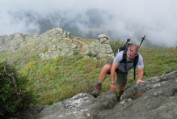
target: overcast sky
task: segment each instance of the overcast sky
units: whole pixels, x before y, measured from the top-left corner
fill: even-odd
[[[0,35],[7,35],[19,32],[26,34],[38,35],[48,30],[56,27],[60,27],[69,32],[73,35],[78,35],[82,37],[92,37],[97,38],[98,35],[102,33],[107,34],[110,38],[115,39],[120,39],[125,40],[128,38],[130,38],[136,42],[140,40],[143,35],[146,35],[147,40],[146,42],[156,45],[161,46],[177,46],[177,6],[177,0],[0,0]]]

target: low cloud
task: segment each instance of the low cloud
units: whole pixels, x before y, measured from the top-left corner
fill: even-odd
[[[56,27],[60,27],[74,35],[85,37],[91,37],[96,38],[98,34],[104,33],[108,35],[114,40],[121,39],[125,40],[128,38],[132,38],[136,43],[140,40],[142,36],[146,35],[147,40],[146,43],[159,46],[166,46],[168,47],[177,45],[177,37],[176,33],[177,29],[177,24],[175,23],[177,19],[177,13],[176,9],[177,3],[175,0],[155,0],[157,1],[149,0],[136,0],[132,1],[126,0],[99,0],[95,1],[87,0],[84,1],[80,0],[30,0],[1,0],[0,5],[0,35],[6,35],[14,33],[19,32],[27,34],[37,35],[47,31],[48,30]]]

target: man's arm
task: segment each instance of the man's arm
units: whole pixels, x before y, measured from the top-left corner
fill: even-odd
[[[118,67],[118,65],[114,63],[113,62],[111,69],[111,90],[114,91],[116,90],[116,85],[115,76],[115,72]]]
[[[137,69],[138,71],[138,78],[136,82],[137,83],[145,82],[141,79],[143,79],[144,69],[145,68],[139,68]]]

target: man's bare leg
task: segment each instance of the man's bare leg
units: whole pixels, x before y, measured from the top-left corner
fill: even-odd
[[[105,64],[107,65],[104,65],[101,71],[99,76],[98,83],[96,85],[95,89],[92,93],[92,95],[96,98],[99,94],[101,90],[102,83],[103,83],[105,79],[107,74],[110,73],[111,67],[111,65],[109,64]]]

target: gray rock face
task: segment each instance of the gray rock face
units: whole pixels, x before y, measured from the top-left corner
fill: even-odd
[[[85,93],[81,93],[69,99],[62,102],[59,102],[52,105],[48,106],[35,107],[29,110],[26,113],[25,112],[23,117],[24,117],[27,119],[99,119],[99,115],[98,114],[100,110],[109,109],[113,108],[115,106],[116,102],[116,96],[115,94],[111,92],[107,92],[107,93],[100,95],[99,98],[95,98],[89,94]]]
[[[177,115],[177,70],[172,72],[158,77],[154,77],[147,80],[143,83],[137,84],[126,90],[121,99],[121,103],[116,103],[116,95],[111,92],[101,93],[101,95],[94,99],[90,94],[82,93],[62,102],[55,103],[54,105],[37,107],[31,109],[24,114],[26,119],[176,119]]]

